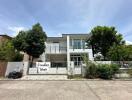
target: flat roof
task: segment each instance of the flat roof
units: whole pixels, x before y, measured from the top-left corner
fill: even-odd
[[[66,34],[67,33],[61,35],[63,36],[67,36],[68,35],[72,36],[75,35],[73,36],[78,35],[85,35],[85,36],[89,34],[90,33],[76,33],[68,34],[70,33]]]
[[[12,37],[8,35],[4,34],[0,34],[0,36],[8,38],[8,39],[12,39]]]
[[[86,39],[90,37],[90,34],[88,33],[75,33],[77,34],[62,34],[62,37],[47,37],[47,42],[51,42],[52,40],[52,42],[65,41],[66,40],[66,36],[68,35],[73,38],[76,39],[82,38]]]
[[[62,41],[66,40],[66,38],[62,37],[47,37],[47,40],[45,41],[51,41],[55,42]]]
[[[76,38],[89,38],[90,36],[90,34],[88,33],[74,33],[76,34],[62,34],[62,37],[66,37],[68,35],[71,37]]]

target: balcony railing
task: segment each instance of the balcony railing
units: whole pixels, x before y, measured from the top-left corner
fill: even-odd
[[[60,47],[56,46],[48,46],[46,49],[46,53],[66,53],[67,52],[67,48],[66,47],[62,47],[58,46]]]
[[[90,49],[92,47],[88,47],[81,45],[82,46],[74,45],[69,47],[71,48],[69,49]]]

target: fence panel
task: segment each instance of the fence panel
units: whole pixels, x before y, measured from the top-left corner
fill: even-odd
[[[5,75],[6,70],[7,66],[7,62],[0,62],[0,76],[4,77]]]

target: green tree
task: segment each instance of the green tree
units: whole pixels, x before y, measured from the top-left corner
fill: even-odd
[[[108,54],[107,52],[108,58],[109,60],[116,61],[131,61],[132,59],[132,46],[120,45],[116,46],[118,45],[115,45],[110,48]]]
[[[43,30],[43,29],[39,23],[38,23],[34,25],[33,25],[32,29],[24,32],[25,31],[20,32],[14,39],[13,42],[16,49],[20,51],[26,52],[28,55],[32,57],[31,65],[32,67],[32,63],[34,58],[38,58],[44,51],[45,53],[45,42],[47,38],[46,34]]]
[[[119,45],[124,43],[123,39],[121,34],[117,34],[117,30],[116,32],[115,27],[100,26],[96,26],[98,27],[93,28],[91,32],[91,37],[87,40],[87,44],[92,46],[93,54],[94,55],[99,53],[102,54],[102,55],[104,59],[105,61],[106,59],[107,53],[112,45],[114,44]]]
[[[21,61],[23,57],[23,55],[22,55],[17,51],[15,51],[15,49],[13,45],[11,40],[8,40],[4,42],[0,45],[0,60],[3,61]]]
[[[19,51],[24,51],[25,53],[26,47],[26,43],[25,39],[26,41],[27,31],[20,31],[18,35],[13,39],[13,44],[16,50],[17,49]]]
[[[39,23],[38,23],[34,25],[33,25],[32,29],[27,32],[26,41],[26,45],[27,43],[26,48],[26,53],[31,56],[32,56],[32,62],[34,58],[38,58],[44,51],[45,53],[45,42],[47,37],[45,32],[44,32],[42,27],[41,27]]]

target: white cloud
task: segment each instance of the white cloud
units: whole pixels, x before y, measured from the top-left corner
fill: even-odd
[[[24,27],[8,27],[9,30],[13,32],[12,35],[12,36],[16,36],[20,31],[25,30],[27,29]]]
[[[127,41],[126,39],[125,43],[126,41],[126,45],[132,45],[132,42],[131,41]]]

